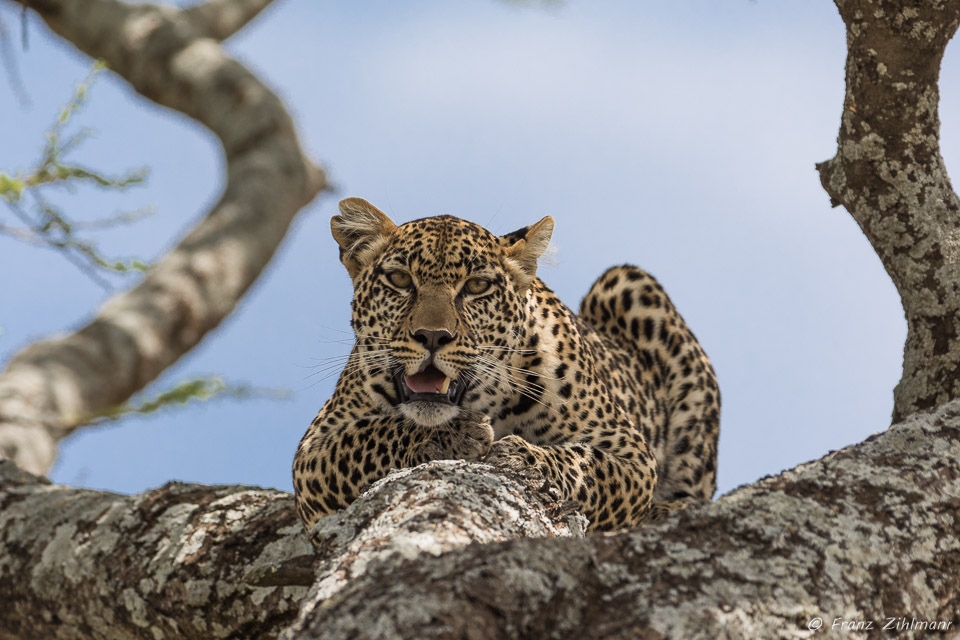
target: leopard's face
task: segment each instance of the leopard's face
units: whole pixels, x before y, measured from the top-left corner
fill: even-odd
[[[509,400],[520,377],[513,366],[522,354],[527,325],[528,291],[533,279],[530,256],[523,251],[543,251],[521,237],[537,226],[500,238],[477,225],[448,215],[418,220],[400,226],[384,225],[386,232],[362,241],[352,237],[341,257],[355,279],[351,321],[357,340],[357,354],[352,364],[361,372],[366,392],[386,411],[396,411],[417,424],[436,427],[452,420],[465,410],[487,412]],[[349,227],[342,215],[334,219],[334,235]]]
[[[495,400],[503,382],[497,374],[519,348],[526,318],[525,291],[506,265],[504,251],[497,238],[477,225],[447,216],[414,221],[399,227],[381,255],[355,281],[352,322],[360,350],[359,363],[373,392],[412,421],[430,427],[453,420],[463,408],[478,410]]]

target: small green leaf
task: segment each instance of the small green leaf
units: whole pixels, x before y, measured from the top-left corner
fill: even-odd
[[[0,172],[0,195],[9,202],[14,203],[21,201],[23,192],[27,185],[23,180],[8,175],[8,174]]]
[[[142,415],[153,414],[163,410],[181,407],[193,402],[202,402],[225,396],[243,400],[261,398],[277,400],[291,396],[289,390],[260,388],[242,384],[235,385],[226,383],[219,375],[185,380],[166,390],[150,398],[134,402],[129,402],[109,408],[96,415],[77,422],[77,424],[99,424],[119,420],[127,416],[137,414]]]

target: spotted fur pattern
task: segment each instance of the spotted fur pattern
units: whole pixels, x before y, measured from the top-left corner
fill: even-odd
[[[720,397],[712,364],[660,285],[647,273],[633,266],[612,267],[595,282],[575,315],[536,275],[536,261],[548,244],[554,223],[550,218],[500,238],[477,225],[448,215],[418,220],[398,227],[363,199],[347,199],[332,222],[333,235],[341,247],[341,259],[353,279],[352,325],[357,339],[334,392],[309,427],[296,452],[293,471],[298,512],[308,530],[319,517],[349,505],[365,487],[391,470],[445,457],[487,462],[504,467],[535,469],[578,505],[594,530],[612,530],[659,518],[688,502],[710,500],[715,490]],[[429,361],[448,377],[468,384],[460,406],[437,403],[400,403],[395,373],[415,374]],[[448,332],[452,338],[433,353],[414,336],[419,329]],[[489,283],[489,288],[474,296],[464,284],[473,277]],[[410,276],[410,286],[397,288],[390,277],[396,271]]]

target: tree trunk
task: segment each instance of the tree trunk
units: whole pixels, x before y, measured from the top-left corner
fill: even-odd
[[[17,0],[38,13],[55,32],[87,54],[102,59],[142,95],[189,116],[207,126],[221,140],[226,158],[226,182],[222,198],[137,287],[108,301],[92,322],[75,333],[34,343],[13,358],[0,376],[0,456],[15,460],[23,469],[45,474],[55,459],[57,442],[103,410],[124,402],[197,344],[229,314],[272,257],[297,212],[325,187],[325,176],[301,151],[292,120],[279,99],[247,69],[227,56],[216,40],[230,36],[269,4],[269,0],[217,0],[183,10],[144,4],[132,5],[113,0]]]
[[[846,93],[836,156],[818,165],[822,184],[835,205],[841,204],[850,212],[868,238],[900,293],[908,325],[902,377],[894,392],[894,423],[917,411],[929,410],[960,395],[960,201],[951,186],[939,148],[938,79],[943,52],[960,22],[960,3],[952,0],[934,0],[926,2],[877,0],[836,0],[847,29]]]

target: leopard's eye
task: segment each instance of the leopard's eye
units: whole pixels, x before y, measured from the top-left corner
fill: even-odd
[[[390,283],[398,288],[405,289],[410,287],[412,283],[412,278],[409,273],[397,270],[388,273],[387,277]]]
[[[472,278],[466,281],[464,289],[469,293],[473,295],[478,295],[487,291],[491,285],[491,281],[485,278]]]

